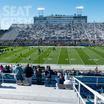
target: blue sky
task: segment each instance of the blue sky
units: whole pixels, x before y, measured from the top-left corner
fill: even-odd
[[[32,23],[33,21],[33,16],[37,15],[38,13],[36,9],[38,7],[44,7],[45,9],[45,10],[44,14],[47,15],[56,14],[60,14],[73,15],[76,11],[75,7],[78,6],[84,6],[84,11],[83,15],[87,15],[88,17],[88,21],[93,22],[91,21],[103,22],[104,20],[104,0],[0,0],[0,19],[1,28],[7,28],[13,23]],[[30,8],[28,9],[29,13],[27,14],[25,7]],[[14,10],[14,11],[11,10],[15,9]],[[22,8],[22,12],[21,10]],[[24,14],[21,14],[22,13]],[[15,15],[16,14],[18,15]]]

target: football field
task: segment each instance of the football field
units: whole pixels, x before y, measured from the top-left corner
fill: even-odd
[[[41,47],[0,47],[0,63],[24,63],[41,64],[60,64],[77,65],[104,65],[104,47],[73,47],[75,46],[71,47],[63,47],[59,46],[55,47],[43,47],[39,46]]]

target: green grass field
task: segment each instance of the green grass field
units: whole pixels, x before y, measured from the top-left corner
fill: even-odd
[[[0,62],[3,63],[25,63],[42,64],[72,64],[76,65],[77,64],[82,65],[86,64],[84,65],[104,65],[104,47],[56,47],[54,51],[53,47],[40,47],[41,51],[41,53],[39,53],[38,47],[0,47],[0,49],[1,51],[4,50],[4,53],[0,52]]]

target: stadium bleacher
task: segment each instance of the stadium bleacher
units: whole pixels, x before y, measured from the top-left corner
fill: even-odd
[[[82,44],[86,46],[86,42],[88,46],[89,45],[102,45],[104,41],[104,23],[81,23],[63,24],[57,24],[41,23],[37,24],[33,23],[35,24],[14,24],[10,27],[8,31],[7,30],[1,38],[0,37],[1,42],[0,43],[1,45],[5,45],[5,41],[6,41],[6,45],[25,45],[58,45],[78,45]]]

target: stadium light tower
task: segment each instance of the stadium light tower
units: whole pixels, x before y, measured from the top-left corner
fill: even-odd
[[[39,17],[40,16],[44,16],[44,14],[45,8],[41,7],[38,7],[37,9]]]
[[[83,10],[84,10],[84,6],[78,6],[76,7],[77,15],[82,16]]]

